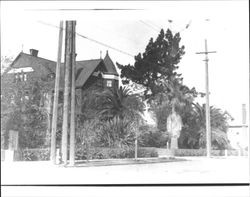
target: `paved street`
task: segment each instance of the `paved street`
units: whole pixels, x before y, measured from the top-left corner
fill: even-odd
[[[135,184],[140,183],[144,184],[161,183],[245,183],[249,182],[249,162],[248,157],[217,157],[209,159],[205,157],[191,157],[184,161],[163,163],[128,165],[100,166],[90,167],[64,167],[54,166],[47,162],[17,162],[9,163],[2,162],[1,177],[2,176],[1,184],[80,184]]]

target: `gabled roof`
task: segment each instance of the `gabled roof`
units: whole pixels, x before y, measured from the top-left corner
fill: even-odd
[[[56,66],[56,62],[46,59],[39,57],[34,56],[21,52],[20,52],[18,56],[15,59],[5,71],[3,74],[6,73],[8,73],[11,69],[16,68],[32,67],[34,70],[40,73],[40,75],[46,75],[54,72],[53,68],[57,67]]]
[[[107,69],[107,73],[109,74],[113,74],[118,76],[118,74],[115,66],[113,62],[109,56],[108,54],[108,50],[106,54],[106,55],[103,61],[104,61],[104,63]]]
[[[97,60],[93,60],[77,61],[76,64],[76,87],[82,87],[90,76],[101,62],[103,60],[99,59],[95,59]]]
[[[46,59],[28,54],[21,52],[11,64],[5,71],[3,75],[9,72],[11,69],[16,68],[32,67],[36,72],[38,76],[45,76],[52,73],[56,73],[56,63],[57,62]],[[105,67],[106,72],[104,73],[113,74],[118,76],[116,69],[116,68],[111,59],[107,53],[104,59],[105,60],[99,59],[88,60],[80,61],[76,61],[76,87],[82,87],[88,79],[98,66],[99,64],[103,63]],[[60,72],[60,87],[64,87],[64,63],[61,63]]]

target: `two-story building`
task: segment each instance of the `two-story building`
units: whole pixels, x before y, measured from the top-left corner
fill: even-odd
[[[3,85],[5,81],[9,81],[12,83],[29,84],[37,81],[46,82],[47,90],[43,95],[41,105],[46,108],[50,115],[52,113],[53,95],[55,83],[56,62],[38,56],[38,50],[30,49],[30,54],[25,53],[21,52],[4,72],[1,77],[2,85]],[[82,95],[84,95],[85,91],[90,88],[100,88],[100,90],[111,89],[117,89],[119,85],[119,76],[115,66],[109,55],[108,50],[104,58],[79,61],[76,61],[76,97],[82,99],[83,99]],[[63,97],[64,81],[64,63],[61,63],[60,72],[60,92],[59,96]],[[77,106],[76,109],[76,113],[80,112],[81,107]],[[27,91],[27,95],[31,94]],[[3,110],[2,113],[6,113]]]
[[[50,89],[53,93],[54,86],[54,82],[56,70],[56,62],[38,56],[38,50],[30,49],[30,54],[28,54],[21,52],[15,59],[9,67],[4,72],[1,77],[2,81],[8,78],[8,80],[13,80],[13,83],[23,82],[24,83],[28,83],[32,80],[37,80],[46,81],[51,85]],[[89,88],[94,86],[98,87],[102,89],[109,88],[116,89],[119,85],[119,76],[115,66],[109,55],[107,50],[105,58],[86,60],[80,61],[76,61],[76,91],[78,94]],[[61,70],[60,79],[60,91],[63,91],[64,85],[64,64],[62,62],[60,72]]]

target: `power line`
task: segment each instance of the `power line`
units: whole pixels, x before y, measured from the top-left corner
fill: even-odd
[[[157,30],[151,25],[141,20],[138,22],[140,22],[147,26],[154,31],[158,33],[159,33],[159,30]]]
[[[160,30],[162,29],[164,29],[159,26],[155,24],[151,21],[149,22],[148,20],[148,23]]]
[[[76,32],[76,36],[77,35],[81,37],[96,43],[104,46],[117,51],[124,54],[129,56],[134,57],[133,55],[128,53],[116,48],[104,43],[88,37]]]
[[[89,37],[83,35],[77,32],[75,32],[78,36],[88,40],[96,43],[109,48],[124,54],[126,55],[134,58],[135,56],[129,53],[114,47],[102,42],[96,40]],[[44,21],[37,21],[40,23],[44,25],[50,26],[55,28],[59,28],[58,26],[43,22]],[[160,64],[151,62],[146,60],[141,59],[143,62],[158,66],[162,66]]]
[[[109,48],[124,54],[130,56],[130,57],[134,57],[135,56],[131,54],[122,50],[121,50],[109,45],[94,39],[81,34],[77,32],[76,31],[76,35],[78,35],[78,36],[88,40],[96,43]],[[40,21],[38,21],[39,23],[49,26],[56,28],[60,28],[58,26],[47,23]]]

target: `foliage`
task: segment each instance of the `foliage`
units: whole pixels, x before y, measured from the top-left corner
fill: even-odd
[[[47,132],[48,126],[49,114],[46,108],[46,101],[44,96],[48,91],[51,87],[51,83],[45,79],[40,79],[29,77],[29,81],[22,81],[14,82],[14,75],[3,74],[1,78],[2,87],[1,88],[1,118],[4,118],[4,125],[1,126],[1,132],[4,136],[5,139],[8,139],[8,130],[15,130],[19,132],[19,148],[39,148],[43,147],[48,146]]]
[[[132,93],[128,88],[124,87],[120,87],[119,89],[106,89],[103,91],[89,90],[85,92],[91,91],[93,93],[90,97],[86,97],[82,103],[83,111],[87,111],[92,110],[94,116],[87,116],[83,114],[80,114],[78,123],[80,132],[86,136],[82,137],[88,141],[84,144],[89,144],[88,147],[97,145],[104,147],[124,147],[133,146],[135,138],[136,125],[141,121],[142,121],[141,114],[144,110],[145,106],[141,99],[138,95]]]
[[[138,114],[143,112],[145,107],[145,106],[138,94],[132,94],[132,92],[126,87],[121,87],[117,89],[109,89],[105,90],[99,94],[97,94],[97,96],[101,102],[99,102],[100,107],[99,105],[100,112],[99,110],[99,115],[106,120],[111,119],[117,117],[121,119],[122,120],[126,118],[129,119],[133,120],[134,118],[138,117]]]
[[[180,148],[205,148],[206,144],[206,110],[205,105],[201,105],[197,103],[193,105],[194,106],[188,110],[190,111],[183,112],[182,115],[184,122],[184,124],[179,141]],[[228,126],[227,119],[227,113],[222,111],[219,109],[212,106],[211,105],[210,110],[212,138],[212,145],[213,149],[222,149],[229,148],[229,141],[226,134]]]
[[[9,66],[14,59],[11,55],[11,57],[5,56],[1,56],[1,74],[4,73],[4,72]]]
[[[131,130],[130,124],[132,124],[126,119],[122,120],[118,117],[112,118],[114,119],[100,121],[99,119],[86,120],[81,124],[77,124],[81,126],[77,128],[76,139],[76,143],[79,145],[83,146],[87,150],[92,147],[100,146],[103,147],[126,147],[133,146],[134,141],[135,139],[135,135]]]
[[[146,99],[151,97],[162,91],[161,84],[158,83],[159,80],[168,80],[172,77],[177,77],[181,76],[174,71],[179,67],[177,65],[184,54],[184,46],[178,47],[181,39],[179,32],[174,35],[172,33],[169,29],[166,32],[162,29],[159,34],[155,41],[151,38],[143,54],[139,53],[135,58],[135,62],[134,65],[122,65],[117,62],[117,66],[121,69],[121,75],[123,84],[128,84],[130,80],[134,83],[141,85],[145,88],[144,95]]]
[[[90,153],[90,148],[93,147],[100,145],[100,144],[97,133],[98,134],[100,131],[99,131],[101,127],[100,122],[98,119],[93,119],[89,120],[85,120],[82,124],[77,124],[78,126],[76,130],[76,146],[81,148],[84,152],[80,154],[86,154],[86,157],[89,157]]]
[[[16,160],[23,161],[45,161],[50,159],[50,149],[21,149],[17,151],[15,151],[16,157],[15,155],[16,159]]]
[[[77,106],[80,106],[78,114],[81,121],[89,120],[93,119],[98,116],[98,112],[100,111],[101,103],[101,99],[96,95],[98,95],[104,90],[101,90],[95,86],[91,86],[90,88],[86,89],[80,93],[78,94],[76,94],[77,100]]]
[[[157,128],[147,125],[142,125],[139,129],[141,134],[140,135],[138,141],[139,139],[139,146],[146,147],[166,147],[167,136],[166,133],[162,132],[160,132]]]
[[[178,64],[184,54],[184,46],[180,46],[180,42],[181,38],[179,33],[174,34],[168,29],[167,31],[161,30],[155,41],[151,38],[143,54],[139,54],[135,57],[135,61],[134,65],[123,65],[116,63],[121,70],[122,83],[127,84],[132,81],[134,86],[140,86],[144,88],[144,99],[150,104],[150,110],[153,114],[157,123],[157,127],[161,132],[166,131],[166,121],[168,116],[174,111],[178,113],[193,102],[194,98],[200,94],[193,88],[191,89],[183,84],[183,78],[181,78],[181,74],[177,74]]]
[[[167,117],[174,111],[175,111],[179,114],[180,114],[184,111],[191,105],[194,99],[198,94],[194,88],[190,89],[187,86],[183,85],[182,80],[172,79],[170,81],[166,81],[162,84],[164,88],[162,92],[154,96],[150,103],[150,111],[154,114],[157,124],[158,129],[162,131],[166,131],[166,125]]]
[[[134,142],[135,136],[133,132],[131,132],[130,126],[131,122],[129,120],[125,119],[122,120],[118,117],[116,117],[112,119],[107,121],[103,121],[101,124],[101,130],[97,133],[97,137],[99,140],[99,144],[103,146],[104,147],[127,147],[132,146]]]
[[[79,147],[76,151],[76,160],[83,160],[102,159],[108,159],[115,158],[119,159],[126,158],[134,158],[135,156],[135,150],[133,147],[113,148],[103,148],[94,147],[96,148],[91,148],[87,154],[87,152],[83,147]],[[139,148],[138,151],[138,156],[139,158],[152,157],[157,157],[158,155],[156,150],[152,148],[150,149],[143,148]]]
[[[175,151],[175,155],[178,156],[206,156],[207,152],[206,154],[206,149],[176,149]],[[225,154],[224,150],[212,150],[211,153],[212,156],[224,156]]]

